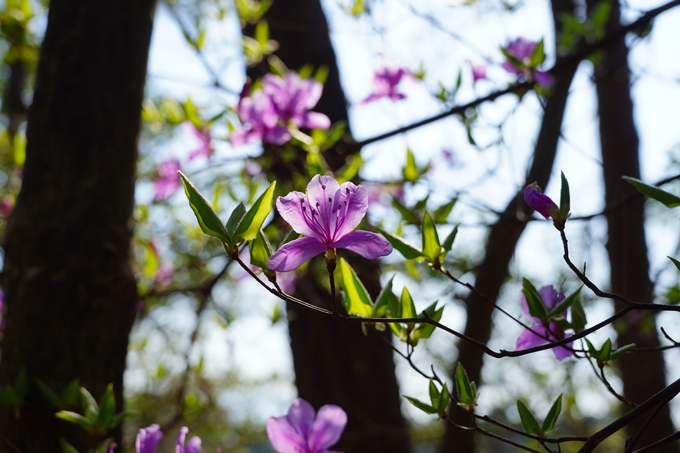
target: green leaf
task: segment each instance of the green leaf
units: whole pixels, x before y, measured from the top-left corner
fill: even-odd
[[[65,411],[63,410],[56,413],[55,416],[60,419],[64,420],[70,423],[76,424],[82,427],[89,432],[92,432],[93,428],[92,423],[89,419],[77,413],[70,411]]]
[[[36,383],[39,389],[43,395],[53,407],[59,409],[63,408],[62,400],[48,385],[38,378],[36,378]]]
[[[256,41],[262,48],[266,47],[269,40],[269,28],[268,24],[266,20],[259,20],[255,28],[254,36]]]
[[[612,348],[612,343],[610,339],[608,338],[604,343],[600,350],[598,354],[598,363],[603,363],[609,360]]]
[[[563,172],[561,172],[561,187],[560,208],[566,206],[570,206],[570,194],[569,185],[567,180]]]
[[[416,315],[416,309],[412,298],[408,290],[405,286],[401,294],[399,306],[400,306],[400,310],[399,317],[404,318],[414,318]]]
[[[440,415],[444,416],[448,407],[450,399],[450,393],[446,383],[444,383],[442,390],[439,394],[439,398],[436,406]]]
[[[355,0],[351,11],[352,15],[356,17],[360,16],[361,14],[365,12],[365,7],[364,0]]]
[[[423,255],[431,262],[437,262],[442,250],[435,224],[430,215],[426,212],[423,219],[422,232]]]
[[[609,358],[609,360],[616,360],[622,356],[630,350],[636,346],[636,344],[632,343],[633,344],[628,344],[611,352]]]
[[[680,206],[680,197],[653,186],[644,183],[638,179],[624,176],[622,178],[633,185],[637,190],[645,195],[658,201],[670,208]]]
[[[611,9],[611,5],[610,1],[602,0],[592,9],[590,16],[590,21],[594,28],[596,29],[604,27],[610,15]]]
[[[536,419],[532,413],[528,408],[521,400],[517,400],[517,408],[523,425],[526,432],[530,434],[538,435],[542,434],[541,433],[540,427]]]
[[[427,404],[422,402],[418,399],[406,396],[404,396],[409,402],[417,408],[428,414],[434,414],[438,413],[437,409]]]
[[[553,430],[559,416],[561,412],[562,402],[562,394],[560,394],[551,407],[547,415],[542,424],[541,431],[544,434]]]
[[[581,302],[577,299],[573,304],[571,308],[571,324],[575,332],[577,333],[583,330],[587,323],[587,319],[585,311]]]
[[[103,430],[107,430],[110,424],[115,411],[115,397],[113,391],[113,385],[111,382],[107,387],[107,388],[99,404],[100,408],[97,418],[94,424],[95,427]]]
[[[78,378],[73,379],[61,393],[61,403],[68,407],[77,405],[79,399],[80,389],[80,382]]]
[[[445,252],[447,252],[451,250],[453,244],[458,232],[459,225],[456,225],[446,238],[443,243],[442,246]]]
[[[15,387],[17,392],[20,397],[24,400],[28,397],[29,391],[29,383],[28,376],[25,369],[21,368],[17,378]]]
[[[202,195],[185,175],[180,171],[179,173],[183,181],[186,196],[202,230],[204,233],[215,237],[224,242],[231,243],[227,230],[207,200]]]
[[[241,201],[232,212],[226,224],[226,229],[229,235],[229,236],[233,237],[236,229],[246,213],[246,207]]]
[[[394,277],[394,275],[383,288],[377,298],[373,311],[373,317],[381,317],[389,311],[396,311],[396,307],[398,307],[398,300],[392,289]]]
[[[423,257],[423,253],[419,249],[413,245],[409,243],[404,239],[398,236],[390,234],[383,230],[379,230],[382,235],[391,243],[394,248],[398,251],[407,259],[417,259]]]
[[[587,338],[584,338],[585,342],[586,342],[589,353],[592,358],[597,358],[598,354],[598,351],[593,345]]]
[[[544,41],[542,38],[537,44],[530,58],[530,67],[536,67],[543,63],[546,57],[544,49]]]
[[[466,372],[462,364],[458,361],[455,376],[455,383],[457,398],[460,404],[467,409],[473,409],[476,405],[476,392],[473,388]]]
[[[243,240],[251,240],[255,238],[260,230],[264,222],[272,209],[272,204],[276,182],[274,180],[265,191],[255,202],[245,215],[239,224],[234,235],[234,241],[239,242]]]
[[[79,453],[76,449],[65,440],[61,437],[59,440],[62,453]]]
[[[575,292],[571,294],[560,303],[548,312],[548,317],[560,316],[574,304],[579,299],[580,293],[584,285],[578,288]]]
[[[435,384],[434,380],[430,380],[429,387],[429,394],[431,403],[434,408],[438,409],[438,405],[439,397],[440,393]]]
[[[456,197],[449,202],[441,206],[434,211],[433,216],[434,222],[437,224],[442,224],[447,223],[447,219],[451,212],[457,201]]]
[[[260,230],[255,239],[249,242],[250,255],[251,259],[251,264],[259,267],[263,269],[268,269],[268,260],[273,252],[272,247],[264,233]]]
[[[668,256],[667,256],[673,263],[680,272],[680,261],[679,261],[672,257]]]
[[[413,333],[413,339],[426,339],[430,337],[434,331],[436,327],[434,325],[425,323],[420,323]],[[430,318],[437,322],[441,320],[445,306],[444,305],[437,310],[437,301],[428,307],[425,311]]]
[[[23,403],[23,399],[21,397],[13,387],[7,384],[4,388],[0,388],[0,406],[5,407],[18,407]]]
[[[80,391],[80,398],[81,406],[86,418],[92,421],[96,420],[99,412],[99,407],[97,403],[88,390],[81,386]]]
[[[416,182],[419,176],[418,168],[417,167],[414,156],[410,148],[407,148],[406,153],[406,163],[402,171],[404,180],[412,183]]]
[[[344,258],[340,258],[339,264],[342,280],[342,285],[344,293],[344,298],[345,306],[349,314],[362,317],[370,317],[373,312],[373,308],[370,296],[354,271]]]
[[[546,320],[548,316],[547,313],[547,309],[541,295],[531,282],[525,278],[523,278],[523,292],[525,296],[529,310],[531,316],[538,318],[542,320]]]
[[[315,81],[316,81],[324,85],[328,77],[330,70],[328,65],[323,64],[318,67],[313,77]],[[329,135],[333,135],[332,134],[329,130]],[[332,130],[335,126],[334,126],[330,129]],[[343,128],[343,134],[344,132],[344,126]]]

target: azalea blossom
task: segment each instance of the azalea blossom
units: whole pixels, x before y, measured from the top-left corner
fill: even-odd
[[[368,259],[374,259],[392,253],[392,246],[382,235],[362,230],[354,231],[368,210],[368,194],[365,189],[350,182],[346,182],[341,185],[332,177],[315,175],[308,185],[305,193],[295,191],[277,199],[276,207],[283,219],[299,234],[305,236],[283,245],[269,258],[268,265],[271,270],[283,272],[295,269],[313,257],[330,249],[340,248],[352,251]]]
[[[148,427],[139,430],[136,439],[135,445],[136,453],[155,453],[157,445],[163,436],[160,430],[160,426],[157,424],[153,424]]]
[[[347,422],[347,416],[343,409],[335,405],[323,405],[316,414],[312,406],[305,399],[298,398],[292,404],[286,416],[272,417],[267,420],[266,429],[271,444],[278,453],[333,453],[326,449],[335,444],[339,440]]]
[[[507,71],[516,75],[528,75],[539,84],[546,87],[552,86],[554,82],[553,78],[549,73],[532,68],[530,60],[539,42],[527,40],[521,37],[507,44],[505,51],[521,62],[522,66],[518,67],[510,61],[505,61],[501,66]]]
[[[189,430],[188,427],[181,427],[179,435],[177,441],[175,453],[201,453],[202,449],[201,444],[202,443],[200,438],[196,436],[192,437],[185,445],[185,439],[187,434]]]
[[[252,96],[242,98],[237,107],[237,111],[241,120],[243,127],[232,132],[230,138],[230,143],[233,147],[237,147],[247,143],[262,141],[269,143],[280,145],[286,143],[290,138],[290,134],[286,128],[277,124],[279,117],[269,96],[260,90],[252,94]]]
[[[181,169],[179,160],[173,158],[167,161],[160,163],[157,170],[157,175],[153,178],[154,184],[154,200],[159,201],[167,198],[176,192],[182,185],[181,178],[177,172]]]
[[[290,122],[299,127],[314,129],[328,129],[331,123],[329,118],[321,113],[308,111],[316,105],[320,98],[323,90],[323,85],[319,82],[312,79],[301,79],[296,72],[288,72],[283,78],[272,74],[264,75],[262,91],[270,98],[275,111],[284,125]]]
[[[565,338],[563,330],[556,322],[550,321],[547,328],[541,323],[540,319],[531,316],[524,292],[521,297],[522,312],[532,320],[531,330],[524,330],[517,339],[516,344],[516,350],[520,350],[527,349]],[[547,285],[538,290],[549,311],[565,299],[564,293],[558,293],[552,285]],[[568,348],[563,346],[559,346],[552,348],[555,357],[560,360],[573,355],[573,351],[570,350],[574,342],[567,343]],[[538,332],[538,335],[532,331]]]
[[[361,105],[375,101],[384,97],[388,97],[393,101],[397,101],[406,98],[406,95],[397,90],[397,86],[404,77],[412,74],[404,68],[387,65],[376,70],[374,74],[374,89],[372,94],[360,102]]]
[[[551,216],[550,212],[551,208],[558,209],[558,207],[552,199],[542,193],[541,188],[534,182],[526,187],[524,193],[524,199],[528,206],[540,213],[546,220]]]
[[[189,122],[188,127],[192,133],[200,142],[200,146],[194,150],[190,152],[189,156],[189,160],[192,160],[197,157],[204,156],[209,159],[212,155],[213,149],[211,145],[211,139],[210,132],[207,128],[205,129],[198,129],[194,124]]]
[[[473,84],[479,81],[479,80],[483,80],[487,79],[486,71],[486,67],[483,65],[477,65],[472,62],[473,61],[468,60],[468,64],[469,64],[472,72],[473,78]]]

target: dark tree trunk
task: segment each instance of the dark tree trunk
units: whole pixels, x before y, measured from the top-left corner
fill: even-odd
[[[520,237],[524,230],[533,211],[523,200],[523,191],[520,191],[510,202],[497,222],[491,229],[488,237],[485,256],[476,273],[475,286],[482,294],[495,301],[498,297],[501,287],[508,277],[508,266]],[[527,176],[527,184],[536,181],[543,189],[547,186],[553,166],[561,131],[561,127],[571,84],[577,67],[573,66],[565,69],[558,77],[551,96],[547,100],[541,126],[535,148],[533,161]],[[493,307],[473,292],[465,299],[467,315],[465,335],[485,343],[489,340],[492,327]],[[459,429],[447,423],[445,435],[438,452],[475,453],[477,433]],[[479,385],[484,356],[483,352],[477,347],[464,341],[459,341],[457,362],[453,364],[450,376],[454,376],[458,360],[464,366],[469,377]],[[554,26],[558,33],[561,28],[559,17],[562,12],[573,11],[573,3],[569,0],[552,0]],[[452,419],[460,424],[470,426],[472,421],[468,413],[457,406],[451,404],[449,413]]]
[[[64,434],[81,452],[92,446],[79,428],[56,420],[53,409],[39,392],[34,380],[39,379],[58,392],[76,377],[98,400],[109,382],[114,384],[118,410],[122,407],[123,376],[129,334],[138,304],[135,281],[130,265],[130,251],[137,142],[155,0],[53,0],[50,5],[48,24],[42,48],[27,131],[28,142],[23,184],[6,236],[3,282],[6,291],[7,323],[0,367],[0,384],[13,384],[21,369],[25,369],[31,381],[29,397],[18,418],[7,408],[0,412],[1,433],[24,453],[48,453],[61,451],[57,441]],[[1,451],[10,451],[1,441]]]
[[[597,94],[606,206],[610,208],[607,212],[608,233],[607,248],[611,269],[611,291],[640,302],[653,302],[653,286],[649,277],[649,267],[644,227],[644,196],[629,196],[636,193],[632,186],[620,178],[625,175],[640,178],[639,155],[639,142],[633,118],[633,105],[630,94],[628,51],[623,36],[604,49],[604,58],[596,68],[595,81]],[[656,351],[642,354],[626,355],[618,361],[625,397],[638,404],[665,387],[665,366],[662,352]],[[640,313],[633,313],[616,325],[619,346],[634,343],[639,347],[654,347],[659,345],[654,319]],[[636,448],[640,448],[673,432],[668,405],[661,411],[643,434]],[[608,32],[620,26],[620,12],[618,3],[614,3],[608,26]],[[629,425],[627,432],[628,436],[634,436],[646,419],[642,418]],[[660,453],[678,452],[677,444],[671,444],[654,449]]]
[[[404,419],[401,413],[399,392],[391,349],[376,335],[364,336],[358,324],[347,324],[294,305],[288,304],[289,328],[298,393],[316,408],[329,403],[340,405],[348,414],[349,422],[340,442],[332,448],[348,453],[407,453],[410,447]],[[276,0],[265,17],[270,26],[271,37],[281,43],[277,55],[289,68],[296,69],[308,63],[318,66],[326,65],[330,70],[322,98],[314,110],[325,113],[333,121],[347,121],[347,103],[341,86],[335,54],[328,33],[328,26],[319,0]],[[316,283],[314,274],[310,271],[297,278],[296,296],[321,306],[329,307],[330,297],[326,289]],[[372,295],[376,297],[380,289],[378,265],[362,259],[346,256]],[[329,150],[323,154],[332,169],[339,169],[344,163],[346,157],[335,150]],[[275,166],[273,170],[280,182],[290,182],[293,176],[289,167]],[[267,71],[266,64],[248,71],[251,77],[258,76]],[[301,173],[305,154],[301,152],[295,166]],[[387,341],[391,341],[390,335],[386,334]]]

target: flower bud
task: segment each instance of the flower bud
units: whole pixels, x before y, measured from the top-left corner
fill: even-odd
[[[535,181],[525,188],[524,195],[524,199],[528,206],[540,213],[547,220],[554,212],[559,212],[559,208],[557,206],[549,197],[542,193],[541,189]]]

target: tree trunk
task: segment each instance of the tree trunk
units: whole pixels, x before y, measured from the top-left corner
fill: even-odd
[[[508,277],[508,266],[520,237],[524,230],[533,211],[523,200],[523,189],[510,202],[497,222],[492,227],[488,237],[485,256],[476,273],[475,286],[479,291],[493,301],[497,300],[501,287]],[[536,142],[533,161],[527,176],[527,183],[536,182],[543,188],[547,186],[554,161],[560,136],[562,123],[570,88],[577,66],[571,66],[558,75],[552,94],[547,100],[539,134]],[[465,335],[485,343],[489,341],[492,325],[493,307],[474,293],[470,293],[465,300],[467,315]],[[475,453],[477,433],[459,429],[447,423],[445,436],[439,448],[440,453]],[[470,379],[480,384],[484,354],[477,346],[463,341],[459,341],[457,362],[451,367],[451,376],[453,380],[458,360],[464,366]],[[552,0],[554,26],[558,34],[561,28],[560,13],[573,11],[573,3],[569,0]],[[472,421],[468,413],[455,405],[450,405],[449,416],[459,424],[470,426]]]
[[[0,385],[13,384],[23,368],[30,378],[30,394],[18,417],[6,407],[0,413],[1,433],[24,453],[61,452],[57,441],[63,434],[81,452],[93,446],[81,429],[56,419],[52,408],[35,385],[38,378],[59,393],[75,377],[99,400],[109,382],[114,385],[118,411],[122,409],[123,378],[129,334],[138,302],[134,277],[130,266],[135,173],[141,107],[155,0],[52,0],[35,84],[34,101],[29,111],[26,158],[23,185],[7,231],[3,277],[7,306],[7,322],[0,366]],[[0,443],[0,451],[10,451],[8,446]]]
[[[620,177],[625,175],[640,178],[639,143],[633,117],[633,105],[630,94],[628,51],[623,36],[604,49],[603,59],[596,68],[595,81],[597,94],[606,206],[610,208],[607,212],[608,233],[607,248],[611,269],[611,291],[640,302],[652,302],[654,295],[650,278],[644,227],[644,196],[628,197],[637,191]],[[665,366],[662,352],[655,351],[642,354],[626,355],[618,360],[625,398],[638,404],[665,387]],[[619,347],[633,342],[639,347],[657,347],[659,343],[654,319],[636,311],[616,325]],[[635,449],[640,448],[673,432],[669,408],[665,406],[646,430]],[[620,12],[618,3],[614,3],[607,28],[609,32],[620,26]],[[641,417],[629,426],[627,432],[628,436],[634,436],[646,419]],[[678,452],[677,445],[673,443],[654,449],[660,453]]]
[[[333,448],[346,453],[405,453],[409,451],[409,440],[400,406],[401,402],[391,349],[376,335],[363,336],[359,324],[347,324],[289,303],[287,308],[296,382],[299,394],[316,408],[329,403],[340,405],[348,414],[348,425],[339,443]],[[325,65],[330,69],[323,95],[314,110],[327,114],[332,122],[348,120],[347,103],[342,89],[335,55],[328,32],[328,26],[319,0],[276,0],[265,16],[270,26],[271,37],[281,43],[277,55],[289,68],[296,69],[308,63],[318,66]],[[330,296],[327,290],[318,284],[311,268],[297,279],[295,296],[321,306],[330,307]],[[374,298],[380,290],[379,266],[362,258],[346,256]],[[332,168],[337,170],[344,164],[346,157],[334,149],[325,152],[324,157]],[[279,181],[289,183],[293,175],[288,166],[275,165],[272,169]],[[248,71],[252,78],[268,71],[266,64]],[[305,153],[299,153],[294,165],[300,173],[304,164]],[[391,334],[385,333],[385,339],[391,342]],[[244,32],[251,32],[249,26]]]

